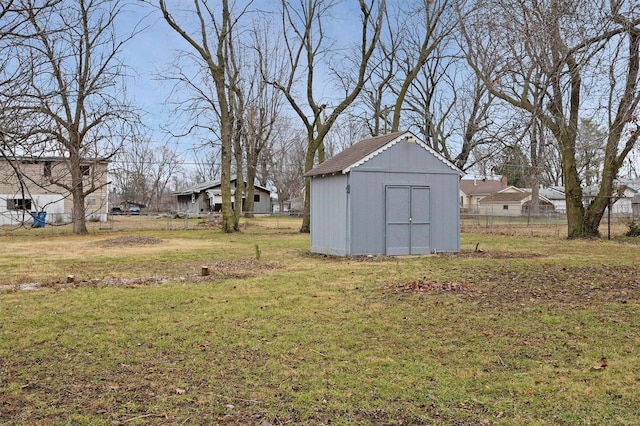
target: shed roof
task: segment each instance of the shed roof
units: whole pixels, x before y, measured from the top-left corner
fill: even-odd
[[[397,143],[411,137],[415,142],[462,176],[463,172],[441,155],[427,145],[410,132],[402,131],[365,139],[358,142],[336,155],[328,159],[308,172],[303,175],[306,177],[339,173],[348,173],[352,168],[360,165]]]

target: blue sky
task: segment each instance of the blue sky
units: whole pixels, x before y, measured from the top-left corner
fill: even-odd
[[[139,6],[136,12],[130,12],[123,15],[119,23],[123,34],[129,33],[137,25],[144,29],[127,43],[123,51],[121,58],[126,65],[128,75],[126,93],[131,103],[141,110],[143,121],[150,129],[154,142],[161,143],[165,142],[169,137],[161,130],[161,126],[167,126],[171,118],[171,107],[163,105],[171,93],[172,85],[158,78],[171,64],[179,50],[187,48],[186,43],[175,34],[157,12],[153,11],[147,6]],[[138,24],[141,19],[142,23]]]
[[[164,105],[174,88],[172,82],[163,81],[159,77],[172,63],[180,51],[192,51],[185,41],[169,27],[160,14],[154,7],[144,3],[130,3],[127,12],[120,16],[118,31],[124,35],[130,33],[137,24],[144,29],[125,45],[121,59],[127,64],[129,77],[126,92],[131,103],[142,111],[143,121],[150,129],[150,137],[159,145],[168,142],[177,146],[181,152],[187,152],[201,143],[197,136],[185,136],[178,139],[172,137],[162,130],[162,127],[173,127],[176,132],[182,132],[190,123],[171,123],[175,118],[172,105]],[[334,18],[326,23],[325,28],[339,44],[354,41],[361,35],[352,29],[359,27],[347,25],[354,19],[358,19],[359,12],[349,9],[358,3],[349,0],[341,4],[334,14]],[[270,0],[255,0],[252,7],[263,10],[273,9],[277,2]],[[178,0],[167,0],[168,6],[174,10]],[[330,97],[333,87],[325,94]],[[323,85],[325,89],[329,89],[330,85]]]

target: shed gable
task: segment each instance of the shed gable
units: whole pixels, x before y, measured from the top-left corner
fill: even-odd
[[[339,173],[344,174],[348,173],[353,169],[361,166],[371,161],[395,146],[405,144],[417,147],[446,167],[448,171],[456,173],[460,176],[465,175],[462,171],[410,132],[398,132],[390,134],[384,135],[362,140],[322,163],[305,174],[304,177],[310,177],[335,174]]]
[[[432,172],[450,172],[459,173],[462,177],[463,173],[460,170],[438,153],[427,145],[409,133],[403,133],[403,134],[342,170],[342,173],[348,173],[354,169],[359,168],[377,168],[382,166],[386,169],[401,171],[405,172],[410,171],[423,171],[426,169]]]

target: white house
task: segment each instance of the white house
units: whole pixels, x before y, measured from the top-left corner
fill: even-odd
[[[528,215],[532,199],[532,195],[531,191],[525,190],[510,186],[499,192],[482,198],[479,203],[479,213],[483,215],[500,216],[524,216]],[[539,196],[539,206],[542,213],[554,211],[554,207],[552,202],[543,196]]]
[[[566,213],[566,198],[563,186],[552,186],[545,188],[541,188],[539,191],[539,195],[544,197],[552,202],[554,207],[555,211],[562,214]]]
[[[460,205],[461,211],[468,213],[478,213],[480,200],[485,197],[505,189],[507,186],[507,179],[503,176],[501,179],[481,178],[464,178],[460,180],[459,190],[460,196]]]

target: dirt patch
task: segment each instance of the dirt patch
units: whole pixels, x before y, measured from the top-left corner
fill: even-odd
[[[469,293],[470,289],[467,285],[460,283],[448,281],[429,281],[421,279],[394,286],[393,289],[399,292],[407,292],[411,293],[416,292],[441,293]]]
[[[640,269],[628,266],[597,265],[584,267],[571,267],[541,264],[527,269],[516,270],[507,265],[499,268],[493,267],[478,268],[454,282],[446,281],[430,281],[425,278],[403,283],[386,285],[382,290],[400,293],[432,293],[436,294],[449,293],[459,295],[477,304],[485,304],[491,306],[536,303],[569,304],[613,302],[615,303],[640,302]]]
[[[100,241],[100,244],[104,246],[128,246],[149,245],[158,244],[163,242],[163,240],[155,237],[139,236],[132,235],[130,236],[126,236],[118,237]]]
[[[196,274],[196,273],[177,276],[169,276],[125,277],[108,277],[96,279],[67,280],[58,280],[43,282],[33,282],[22,284],[0,286],[0,291],[31,291],[43,288],[65,289],[87,287],[109,287],[113,286],[124,287],[141,287],[153,285],[159,285],[174,282],[202,282],[231,279],[249,278],[263,274],[267,271],[282,268],[281,264],[275,262],[251,259],[233,259],[218,261],[209,266],[209,275]]]
[[[223,219],[222,214],[215,213],[203,218],[197,223],[197,227],[200,228],[221,229],[223,224]],[[252,227],[257,227],[257,225],[251,224],[246,220],[245,220],[240,223],[240,228],[245,229]]]

